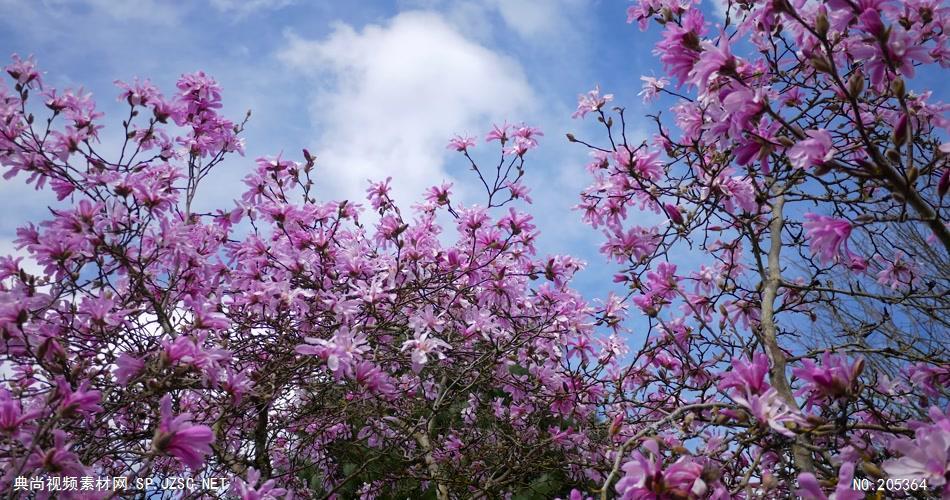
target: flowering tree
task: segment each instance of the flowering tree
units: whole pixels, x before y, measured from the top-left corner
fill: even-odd
[[[95,151],[101,118],[88,94],[45,88],[31,60],[16,59],[7,68],[15,87],[2,93],[2,160],[8,179],[23,173],[36,188],[51,187],[67,207],[53,209],[51,220],[19,228],[17,241],[44,270],[37,276],[26,271],[17,257],[2,259],[3,408],[2,491],[13,491],[17,478],[47,475],[164,478],[187,474],[236,477],[232,491],[249,499],[289,491],[324,496],[432,491],[438,498],[546,487],[587,467],[577,450],[595,425],[606,388],[600,374],[616,362],[615,341],[594,341],[591,309],[567,284],[581,264],[568,256],[534,257],[535,228],[529,215],[507,205],[531,198],[521,182],[526,153],[537,145],[538,129],[498,126],[487,137],[502,146],[493,178],[468,157],[487,191],[487,206],[453,206],[448,185],[433,187],[407,218],[389,196],[389,181],[372,183],[366,193],[375,223],[360,222],[367,209],[350,202],[319,202],[311,194],[314,158],[304,149],[302,163],[280,158],[261,159],[245,180],[247,190],[233,208],[203,214],[191,209],[202,182],[229,153],[241,153],[241,125],[220,117],[221,89],[203,73],[182,76],[175,96],[165,99],[150,82],[117,83],[129,111],[119,159],[106,159]],[[454,216],[455,244],[444,246],[436,216],[442,210]],[[38,92],[51,116],[39,127],[30,107]],[[466,153],[473,141],[459,138],[451,146]]]
[[[912,479],[949,494],[950,449],[947,438],[948,327],[939,311],[948,291],[948,179],[945,105],[931,102],[930,92],[910,90],[918,66],[949,63],[943,26],[950,11],[939,2],[870,0],[786,1],[729,1],[726,23],[714,28],[691,1],[642,0],[629,8],[628,19],[646,29],[652,18],[664,29],[655,51],[669,76],[643,79],[646,101],[664,95],[671,101],[673,124],[656,114],[657,135],[649,142],[631,143],[623,108],[606,108],[612,97],[595,90],[580,99],[577,115],[595,114],[606,130],[606,146],[568,137],[591,148],[594,184],[581,195],[585,221],[605,234],[604,252],[624,266],[615,281],[630,285],[628,299],[649,318],[650,336],[620,381],[636,380],[627,391],[612,393],[608,404],[632,426],[624,431],[602,491],[617,477],[616,491],[625,497],[676,496],[786,496],[793,492],[810,498],[864,498],[852,489],[854,477]],[[858,301],[879,313],[865,319],[860,335],[843,335],[819,346],[803,341],[821,312]],[[928,323],[926,342],[911,344],[889,333],[888,310],[900,303],[899,324]],[[929,233],[926,246],[906,246],[896,235],[910,231]],[[890,373],[865,369],[864,355],[888,357]],[[937,273],[921,273],[915,265],[918,251],[939,262]],[[645,224],[643,211],[655,213],[654,224]],[[910,482],[890,489],[916,489]],[[861,240],[859,253],[848,241]]]
[[[948,148],[939,140],[945,109],[909,84],[918,65],[947,62],[943,21],[950,12],[936,2],[865,0],[731,2],[727,22],[715,30],[694,3],[677,0],[641,0],[628,13],[645,28],[652,17],[665,28],[656,50],[671,78],[647,79],[645,95],[674,99],[675,129],[657,115],[654,141],[632,144],[623,108],[610,109],[598,89],[581,97],[575,117],[597,116],[607,136],[599,141],[567,137],[591,149],[594,184],[580,195],[583,219],[604,235],[603,253],[620,267],[614,281],[627,292],[588,302],[569,286],[582,263],[568,256],[538,256],[523,175],[541,132],[529,126],[495,126],[484,139],[499,146],[495,163],[485,168],[473,137],[450,140],[486,191],[483,205],[458,205],[448,184],[431,187],[407,215],[390,196],[389,180],[370,183],[366,202],[317,200],[313,192],[316,158],[259,158],[234,206],[207,213],[194,209],[204,181],[226,157],[243,152],[242,125],[220,116],[221,90],[203,73],[183,75],[170,98],[147,81],[116,82],[128,111],[117,158],[97,152],[102,116],[87,93],[45,87],[33,61],[17,58],[6,68],[13,85],[0,87],[0,166],[37,189],[52,188],[60,201],[46,221],[21,225],[16,242],[43,269],[31,273],[20,258],[0,256],[0,437],[1,489],[17,496],[26,478],[103,476],[128,478],[229,477],[228,491],[197,487],[187,495],[235,495],[242,498],[382,496],[704,498],[754,497],[863,498],[852,478],[893,478],[894,495],[950,492],[950,417],[947,410],[950,357],[938,337],[917,344],[897,343],[882,325],[819,345],[801,340],[827,305],[858,300],[880,310],[901,302],[900,318],[933,318],[927,337],[946,336],[945,315],[926,313],[946,302]],[[915,267],[915,250],[892,238],[897,226],[932,233],[927,280]],[[44,490],[42,496],[111,497],[116,491]],[[863,359],[887,355],[888,370]],[[646,341],[628,348],[631,328]]]

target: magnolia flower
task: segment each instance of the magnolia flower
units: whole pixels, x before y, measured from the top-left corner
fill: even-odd
[[[17,435],[24,423],[29,422],[41,415],[43,413],[38,410],[29,411],[24,413],[18,400],[14,399],[10,392],[5,389],[0,389],[0,433]]]
[[[801,361],[803,366],[792,370],[792,374],[808,383],[796,394],[809,394],[808,401],[809,406],[825,398],[837,398],[848,394],[854,387],[864,367],[864,363],[862,359],[850,364],[845,357],[825,352],[822,357],[821,367],[808,358]]]
[[[745,407],[761,424],[765,424],[780,434],[790,437],[796,436],[785,424],[802,424],[806,422],[797,409],[793,409],[788,406],[774,388],[770,388],[761,395],[755,395],[748,393],[744,395],[733,394],[732,398],[739,404]]]
[[[917,280],[916,276],[915,267],[912,262],[905,258],[905,254],[901,251],[897,251],[892,262],[887,262],[884,268],[877,275],[877,282],[883,286],[887,286],[894,290],[914,284]]]
[[[600,95],[600,89],[598,84],[593,90],[589,91],[586,95],[582,94],[578,96],[578,105],[576,111],[572,114],[572,118],[584,118],[587,113],[600,111],[607,102],[613,100],[613,94]]]
[[[122,386],[126,386],[128,382],[140,374],[144,368],[145,364],[144,360],[134,357],[127,353],[122,353],[115,361],[116,367],[113,372],[118,383]]]
[[[350,373],[352,365],[364,354],[370,350],[365,334],[361,332],[355,332],[345,326],[340,326],[329,340],[310,337],[304,338],[307,343],[296,346],[296,351],[301,354],[318,356],[325,360],[328,368],[338,376]]]
[[[697,37],[705,34],[705,20],[700,9],[689,9],[683,16],[680,25],[669,23],[663,33],[663,39],[656,44],[654,54],[658,55],[667,73],[676,78],[679,85],[687,81],[690,72],[700,56],[695,41]]]
[[[500,126],[494,123],[492,130],[487,134],[485,139],[487,143],[496,140],[500,141],[503,146],[508,140],[508,131],[511,126],[506,122]]]
[[[818,481],[812,473],[806,472],[799,474],[798,479],[800,488],[796,493],[804,500],[860,500],[865,498],[864,492],[852,488],[852,480],[854,475],[855,465],[851,462],[845,462],[840,467],[836,490],[830,496],[825,494],[822,490]]]
[[[901,438],[894,440],[891,444],[890,448],[900,454],[901,458],[885,462],[882,467],[887,474],[897,479],[926,480],[929,487],[946,485],[948,475],[950,475],[950,430],[939,424],[917,428],[915,439]]]
[[[851,268],[860,267],[864,260],[852,253],[848,247],[847,242],[852,230],[852,226],[848,221],[812,213],[807,213],[803,216],[808,220],[802,225],[806,231],[806,236],[810,241],[810,247],[812,254],[817,256],[822,265],[838,261],[838,257],[843,254],[848,260]]]
[[[752,394],[761,394],[771,387],[765,381],[765,377],[769,370],[769,361],[765,354],[761,353],[756,353],[751,360],[740,358],[733,359],[732,364],[733,369],[722,374],[718,385],[720,389],[725,390],[733,389],[737,391],[748,392]]]
[[[439,359],[445,359],[445,355],[440,351],[443,349],[450,349],[449,344],[433,336],[430,336],[428,332],[421,333],[416,331],[412,340],[407,340],[402,346],[401,351],[412,350],[411,357],[414,370],[419,371],[422,366],[428,362],[428,357],[431,353]]]
[[[860,44],[851,48],[851,55],[862,60],[873,86],[880,89],[887,80],[886,76],[893,75],[891,68],[895,68],[901,74],[906,77],[913,77],[915,73],[914,69],[915,63],[925,63],[934,61],[928,48],[919,42],[919,37],[895,24],[884,33],[884,26],[880,19],[877,9],[869,8],[859,17],[865,29],[879,36],[887,35],[886,43],[882,45],[878,40],[872,38],[870,43]]]
[[[11,64],[5,67],[6,72],[19,84],[31,88],[37,86],[41,86],[40,72],[36,68],[34,58],[31,56],[25,60],[20,58],[18,54],[13,54],[11,57],[13,61]]]
[[[664,77],[659,78],[648,76],[642,76],[639,78],[643,81],[642,88],[638,95],[642,96],[644,103],[649,102],[655,99],[659,92],[665,88],[665,87],[670,84],[670,80]]]
[[[29,458],[27,464],[29,468],[43,468],[62,477],[81,477],[87,475],[87,468],[81,463],[77,454],[71,451],[72,443],[67,441],[69,436],[62,430],[57,429],[52,432],[54,440],[53,447],[47,450],[37,449]]]
[[[243,500],[275,500],[284,497],[287,493],[286,489],[276,487],[275,479],[270,479],[264,482],[260,486],[256,486],[260,479],[261,473],[252,467],[247,470],[247,476],[246,480],[238,479],[232,484],[231,491]]]
[[[818,129],[814,130],[809,130],[805,132],[808,138],[797,142],[787,153],[788,158],[792,166],[803,169],[814,166],[819,165],[832,159],[834,155],[834,150],[830,134],[824,129]]]
[[[475,138],[470,136],[464,137],[457,135],[451,139],[445,149],[454,149],[455,151],[462,152],[467,151],[468,147],[473,147],[476,145]]]
[[[89,390],[89,382],[85,381],[74,391],[64,377],[57,378],[57,390],[60,400],[59,413],[67,418],[77,414],[90,415],[100,412],[104,409],[98,404],[101,399],[101,391]]]
[[[701,93],[705,93],[710,83],[718,77],[721,71],[732,68],[733,72],[737,63],[731,52],[728,37],[722,36],[718,46],[708,42],[703,43],[703,50],[699,58],[688,73],[688,78],[687,83],[696,86]]]
[[[616,485],[616,489],[621,499],[646,499],[674,497],[681,498],[704,498],[710,487],[703,478],[704,465],[689,457],[682,457],[672,464],[664,468],[658,442],[652,439],[645,442],[643,446],[649,453],[649,458],[638,451],[634,453],[633,459],[625,463],[622,467],[625,474]]]
[[[152,441],[152,446],[155,451],[176,457],[183,464],[194,470],[201,468],[205,456],[211,453],[211,445],[215,440],[214,435],[210,427],[203,425],[195,425],[191,423],[191,414],[183,413],[175,417],[172,412],[172,403],[170,395],[166,394],[162,399],[160,405],[161,419]]]
[[[626,475],[617,482],[615,488],[622,498],[636,498],[637,492],[647,488],[647,482],[657,475],[661,474],[662,468],[661,456],[659,450],[659,445],[656,440],[650,439],[644,443],[643,447],[650,452],[648,457],[638,451],[634,452],[633,459],[623,464],[622,469]]]

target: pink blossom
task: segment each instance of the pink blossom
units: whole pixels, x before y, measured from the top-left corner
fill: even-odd
[[[476,144],[474,137],[463,137],[458,135],[450,140],[446,148],[449,149],[453,149],[459,152],[464,152],[470,147],[474,147]]]
[[[896,479],[925,480],[930,488],[937,486],[948,486],[947,477],[950,472],[950,430],[938,424],[920,427],[916,430],[914,439],[904,438],[896,439],[888,446],[902,457],[885,462],[882,467],[885,472]],[[950,487],[944,487],[944,492],[950,492]]]
[[[672,494],[684,498],[704,498],[710,489],[703,477],[704,466],[690,457],[682,457],[672,464],[664,468],[658,442],[651,438],[642,445],[649,452],[647,457],[639,451],[634,453],[633,458],[622,465],[624,475],[617,483],[615,487],[619,497],[625,500],[664,498]]]
[[[642,96],[644,103],[649,102],[655,99],[661,90],[671,83],[668,78],[662,77],[659,78],[647,76],[642,76],[639,78],[643,81],[642,88],[638,95]]]
[[[884,286],[888,286],[893,290],[903,287],[907,287],[916,283],[917,279],[917,274],[916,269],[912,262],[905,258],[905,254],[901,251],[897,251],[894,256],[893,261],[886,262],[883,269],[877,274],[877,282]]]
[[[950,366],[932,366],[926,363],[921,362],[911,365],[905,369],[908,379],[918,387],[926,394],[931,397],[938,398],[945,387],[950,387]]]
[[[817,256],[822,265],[837,262],[842,254],[847,258],[849,262],[853,262],[858,257],[849,250],[847,242],[852,230],[850,222],[844,220],[812,213],[807,213],[803,216],[808,220],[802,225],[807,232],[806,236],[810,242],[811,253]]]
[[[615,258],[618,262],[622,262],[628,258],[632,257],[638,261],[651,254],[656,249],[659,237],[655,228],[647,228],[638,226],[634,226],[624,231],[618,228],[616,233],[612,234],[608,233],[608,237],[607,241],[600,249],[601,252]]]
[[[12,55],[13,62],[5,68],[7,72],[18,84],[27,88],[32,88],[41,87],[42,85],[39,71],[37,69],[32,55],[25,60],[21,59],[16,53]]]
[[[796,493],[804,500],[860,500],[866,498],[864,493],[852,487],[852,480],[854,476],[855,466],[853,462],[845,462],[840,466],[836,489],[830,496],[826,495],[814,475],[809,472],[804,472],[798,475],[798,479],[800,488]]]
[[[680,278],[676,276],[677,265],[666,262],[660,262],[655,269],[647,273],[647,277],[646,288],[652,293],[666,300],[670,300],[675,297],[676,292],[679,288],[679,282]]]
[[[191,414],[184,413],[173,417],[171,396],[167,394],[161,400],[161,419],[152,442],[152,447],[158,452],[167,454],[175,457],[182,463],[194,471],[200,469],[204,462],[204,457],[211,453],[211,445],[215,440],[214,435],[210,427],[203,425],[195,425],[191,423]]]
[[[57,429],[52,432],[54,438],[53,447],[45,451],[38,450],[29,456],[28,466],[34,468],[42,468],[61,477],[81,477],[87,475],[87,469],[80,461],[78,455],[71,450],[73,443],[68,441],[69,435],[64,431]]]
[[[792,374],[808,383],[798,390],[798,394],[808,394],[808,403],[809,407],[825,398],[836,398],[848,395],[854,390],[858,379],[865,365],[862,358],[850,364],[845,357],[827,352],[822,355],[822,362],[820,366],[808,358],[801,360],[802,366],[792,369]]]
[[[719,46],[707,42],[702,45],[703,49],[699,58],[688,73],[687,83],[696,86],[700,93],[705,93],[711,82],[718,78],[723,71],[735,71],[737,63],[730,49],[728,36],[720,36]]]
[[[503,146],[509,139],[508,132],[511,126],[506,122],[500,126],[496,124],[493,124],[492,130],[487,134],[485,140],[489,142],[496,140],[500,141]]]
[[[703,127],[720,140],[729,140],[735,137],[741,137],[744,132],[754,128],[756,120],[761,114],[765,106],[766,97],[761,89],[755,90],[742,87],[723,91],[719,94],[721,107],[710,106],[707,111],[712,119]],[[737,162],[741,164],[739,155],[742,150],[736,150]],[[761,156],[768,157],[761,153],[761,148],[757,148],[754,152],[759,152]],[[768,170],[767,161],[764,170]]]
[[[649,492],[655,478],[662,473],[662,456],[659,451],[659,445],[656,440],[646,440],[643,446],[648,452],[646,456],[639,451],[634,452],[632,460],[625,462],[621,468],[624,472],[624,476],[618,481],[615,487],[618,494],[624,499],[649,498],[642,495]]]
[[[776,432],[789,437],[794,437],[795,433],[785,424],[801,425],[806,422],[797,408],[791,408],[782,398],[774,388],[770,388],[760,395],[756,395],[748,393],[742,394],[733,394],[732,398],[739,404],[746,408],[759,423],[767,426]]]
[[[794,167],[804,169],[814,166],[818,166],[831,160],[834,156],[835,152],[832,142],[831,136],[825,129],[807,130],[805,133],[808,138],[798,141],[787,153],[789,161]]]
[[[243,399],[244,395],[248,393],[253,387],[254,383],[248,376],[247,370],[236,371],[230,368],[227,373],[226,380],[222,383],[222,387],[233,397],[235,404],[240,404]]]
[[[362,361],[354,366],[354,378],[356,382],[373,393],[389,396],[395,393],[396,389],[385,373],[379,367],[368,361]]]
[[[146,363],[141,359],[132,356],[128,353],[122,353],[116,360],[116,366],[114,373],[119,384],[123,386],[127,385],[129,381],[133,379],[141,373]]]
[[[529,194],[531,189],[520,181],[509,182],[505,185],[510,191],[510,196],[514,199],[519,199],[523,200],[527,203],[532,203],[532,199]]]
[[[897,72],[906,77],[913,77],[915,73],[914,63],[927,63],[933,60],[927,47],[918,42],[914,34],[897,25],[892,25],[887,32],[888,38],[883,48],[877,39],[872,39],[867,43],[855,46],[850,50],[853,56],[862,60],[866,70],[869,73],[871,84],[880,89],[886,81],[896,76],[891,68],[896,68]],[[876,13],[873,9],[868,9],[859,17],[867,30],[874,31],[879,31],[883,28],[878,17],[875,21]]]
[[[425,194],[425,199],[429,202],[439,205],[445,205],[449,203],[451,193],[452,183],[445,182],[438,186],[432,186],[428,188]]]
[[[688,81],[689,74],[700,55],[700,37],[705,34],[705,19],[699,9],[688,9],[684,15],[681,26],[673,23],[668,23],[663,34],[663,39],[657,43],[654,53],[658,55],[668,74],[676,78],[679,86]]]
[[[683,224],[684,220],[678,206],[668,203],[664,204],[664,210],[667,214],[671,222],[675,224]]]
[[[414,334],[414,338],[404,342],[402,346],[401,351],[411,350],[411,357],[414,370],[418,371],[428,362],[430,354],[435,356],[439,359],[446,359],[443,350],[451,349],[451,346],[437,337],[431,336],[429,332],[425,332],[421,333],[417,330]]]
[[[765,354],[761,353],[756,353],[751,360],[740,358],[733,359],[732,363],[732,370],[722,374],[718,385],[721,390],[732,390],[754,394],[761,394],[770,388],[764,377],[769,373],[769,361]]]
[[[372,207],[377,211],[389,206],[391,203],[390,195],[391,191],[391,183],[392,177],[387,177],[384,181],[376,182],[370,181],[370,185],[366,190],[367,196],[367,200],[370,201]]]
[[[28,423],[42,414],[40,410],[35,410],[24,412],[18,400],[12,397],[9,391],[5,389],[0,389],[0,432],[9,435],[17,435],[23,426],[24,423]]]
[[[114,84],[124,91],[118,97],[119,100],[128,102],[131,106],[144,106],[161,99],[161,94],[157,88],[148,80],[141,82],[136,78],[131,85],[117,79]]]
[[[283,498],[288,493],[285,489],[276,487],[277,483],[274,479],[270,479],[258,485],[261,475],[255,468],[252,467],[247,470],[246,479],[238,479],[232,483],[231,491],[243,500],[277,500]]]
[[[351,373],[352,365],[360,359],[363,354],[367,352],[369,348],[365,335],[361,333],[352,331],[349,327],[341,326],[336,331],[332,337],[328,340],[310,337],[305,338],[307,343],[297,346],[296,351],[302,354],[316,355],[325,360],[328,368],[338,376]]]
[[[88,390],[89,382],[85,381],[80,384],[79,388],[73,390],[65,379],[61,377],[57,380],[57,394],[60,399],[59,408],[59,413],[65,417],[69,417],[79,414],[88,416],[102,411],[103,409],[99,404],[101,397],[101,392],[94,390]]]
[[[613,94],[606,94],[601,97],[599,84],[593,90],[589,91],[586,95],[582,94],[578,96],[578,103],[577,110],[572,114],[572,118],[584,118],[587,113],[600,111],[606,103],[613,100]]]
[[[627,8],[627,24],[631,23],[634,21],[638,21],[638,26],[641,31],[646,31],[651,13],[650,4],[652,0],[639,0],[636,4],[632,5]]]

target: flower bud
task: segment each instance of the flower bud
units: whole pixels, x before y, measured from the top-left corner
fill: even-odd
[[[898,77],[892,82],[891,87],[892,92],[898,97],[904,97],[906,90],[905,83],[903,79]]]
[[[817,71],[825,73],[832,73],[832,67],[830,63],[824,58],[819,56],[814,56],[816,57],[812,57],[810,61],[812,65]]]
[[[663,206],[665,210],[672,223],[681,225],[685,222],[679,208],[672,204],[667,203]]]
[[[908,136],[908,118],[906,113],[902,113],[893,131],[892,138],[895,147],[899,147],[906,143]]]
[[[916,166],[912,166],[908,169],[906,174],[909,186],[913,187],[917,180],[919,176],[919,170]]]
[[[613,419],[611,425],[609,429],[609,435],[614,436],[619,433],[623,423],[624,417],[623,413],[618,413]]]
[[[818,35],[823,38],[826,36],[829,30],[830,26],[828,18],[826,12],[820,11],[815,20],[815,29]]]
[[[895,149],[889,149],[885,152],[885,156],[890,160],[895,163],[898,163],[900,160],[900,152]]]
[[[851,77],[848,81],[848,90],[851,95],[858,98],[864,89],[865,81],[863,74],[859,71],[855,71]]]

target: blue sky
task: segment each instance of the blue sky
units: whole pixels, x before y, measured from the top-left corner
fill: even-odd
[[[122,106],[116,99],[115,79],[149,78],[169,95],[179,74],[201,69],[214,76],[224,89],[225,113],[238,121],[249,108],[253,114],[246,131],[247,157],[234,157],[215,173],[201,193],[206,208],[229,206],[242,190],[241,178],[252,168],[254,157],[282,153],[299,160],[302,146],[318,154],[318,187],[326,198],[362,199],[367,180],[394,176],[395,193],[406,207],[427,187],[449,179],[464,203],[479,202],[476,181],[458,155],[444,147],[454,133],[483,136],[493,121],[527,122],[544,130],[540,149],[530,158],[526,180],[536,201],[532,211],[542,232],[540,253],[570,253],[591,263],[576,283],[588,296],[603,295],[614,269],[596,254],[602,236],[581,224],[579,213],[569,210],[588,181],[586,150],[563,139],[566,132],[601,140],[593,122],[570,120],[579,94],[598,84],[617,95],[615,103],[629,107],[634,138],[650,134],[650,123],[636,119],[645,112],[638,95],[641,75],[661,73],[651,52],[658,31],[644,33],[624,21],[628,2],[568,0],[415,0],[351,2],[312,2],[288,0],[214,0],[186,2],[87,0],[0,1],[0,54],[35,55],[49,85],[56,87],[85,86],[107,114],[102,148],[116,147]],[[0,181],[0,251],[11,252],[10,240],[17,224],[43,217],[51,197],[23,190],[21,180]],[[476,150],[489,163],[495,150],[481,143]]]

